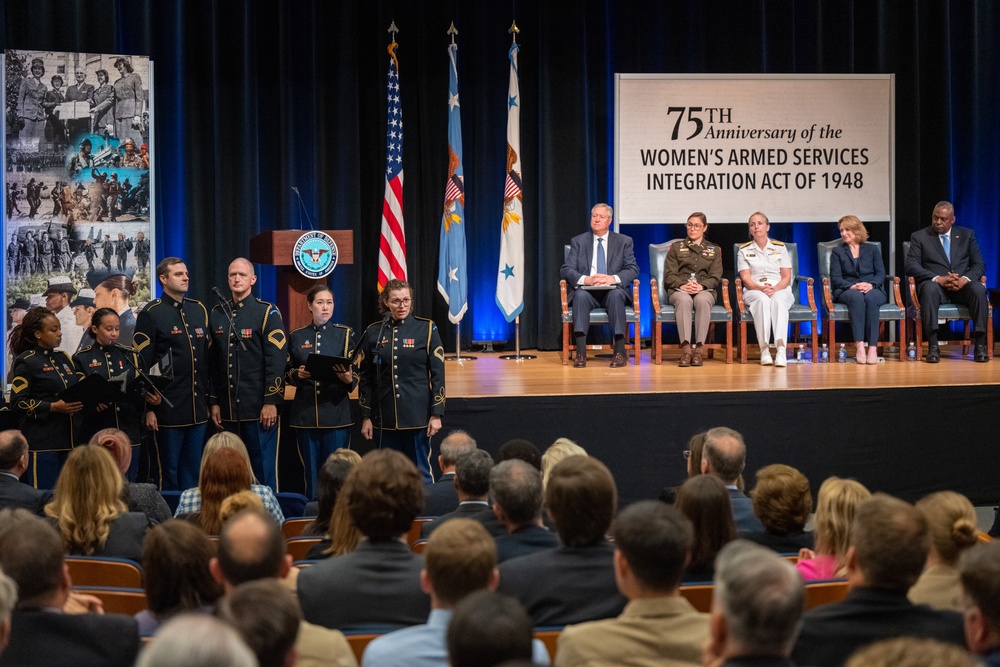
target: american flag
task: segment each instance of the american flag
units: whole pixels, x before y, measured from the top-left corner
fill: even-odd
[[[394,39],[387,49],[390,56],[387,83],[387,132],[385,186],[382,217],[378,267],[378,288],[380,293],[390,279],[406,280],[406,251],[403,209],[403,173],[402,156],[403,130],[397,57],[395,52],[398,45]]]

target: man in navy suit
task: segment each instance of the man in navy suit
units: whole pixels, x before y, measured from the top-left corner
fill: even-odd
[[[460,455],[477,448],[477,443],[469,434],[462,430],[453,430],[441,442],[438,462],[442,475],[433,483],[424,485],[424,505],[422,516],[440,516],[453,511],[457,508],[459,502],[454,483],[456,462]]]
[[[984,261],[972,229],[956,226],[953,204],[942,200],[934,208],[931,225],[912,234],[904,273],[916,280],[924,334],[929,347],[926,359],[927,363],[937,363],[941,360],[938,344],[938,311],[940,303],[958,303],[968,307],[974,327],[975,347],[974,358],[976,362],[986,362],[990,359],[987,352],[986,335],[988,308],[987,291],[980,281],[985,272]]]
[[[625,235],[609,231],[614,209],[601,202],[592,208],[591,231],[574,237],[571,241],[569,253],[561,270],[561,278],[566,280],[571,290],[567,298],[573,307],[573,326],[576,348],[574,367],[586,367],[586,340],[592,309],[602,307],[607,310],[609,322],[614,332],[614,352],[610,365],[614,368],[625,366],[627,361],[624,344],[626,325],[625,307],[631,300],[630,285],[638,276],[638,267],[634,255],[632,239]]]
[[[732,508],[734,523],[737,531],[763,532],[763,526],[753,512],[752,500],[737,487],[736,483],[745,466],[746,456],[746,447],[742,434],[732,429],[721,426],[708,430],[705,440],[701,465],[702,474],[714,474],[724,483],[729,494]]]
[[[0,508],[22,508],[40,516],[44,514],[44,506],[52,500],[52,491],[35,489],[32,485],[21,482],[20,478],[27,468],[28,444],[20,430],[11,430],[0,431]]]

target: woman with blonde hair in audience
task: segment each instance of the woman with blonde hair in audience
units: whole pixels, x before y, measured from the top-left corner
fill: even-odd
[[[248,490],[243,490],[229,496],[222,502],[219,512],[221,523],[226,524],[231,517],[245,510],[256,510],[260,512],[266,512],[262,501],[259,496],[252,491]]]
[[[814,525],[815,551],[805,548],[800,551],[796,566],[805,581],[846,577],[847,571],[847,553],[851,542],[853,521],[857,506],[872,495],[864,485],[855,480],[831,477],[824,481],[818,492]]]
[[[174,515],[154,484],[145,483],[130,483],[126,476],[131,464],[132,448],[129,436],[118,428],[107,428],[94,433],[88,444],[104,448],[110,453],[123,477],[122,499],[128,507],[129,511],[145,513],[150,520],[159,524],[168,520]]]
[[[587,452],[580,446],[573,441],[567,438],[561,437],[554,441],[545,452],[542,457],[542,477],[543,489],[546,488],[550,475],[552,469],[561,461],[572,456],[588,456]]]
[[[965,608],[962,603],[962,590],[958,560],[963,552],[977,543],[978,537],[977,517],[974,506],[964,495],[951,491],[943,491],[928,495],[916,503],[916,508],[925,516],[931,537],[931,544],[924,571],[909,592],[908,597],[914,604],[925,604],[938,609],[962,612]]]
[[[138,560],[141,554],[142,541],[150,525],[147,516],[140,512],[130,512],[121,498],[123,478],[110,453],[99,447],[83,446],[71,451],[55,485],[53,501],[44,507],[46,516],[51,517],[59,532],[68,554],[73,555],[121,557]]]
[[[143,581],[148,603],[147,609],[135,615],[142,636],[152,636],[160,625],[177,614],[188,612],[198,612],[211,615],[214,603],[224,594],[221,585],[211,574],[209,563],[216,554],[214,546],[203,531],[193,524],[182,521],[170,521],[152,529],[146,538],[142,553]]]
[[[687,480],[676,493],[675,507],[692,522],[694,530],[694,542],[689,563],[682,580],[683,582],[712,581],[714,574],[714,560],[719,551],[736,537],[735,527],[729,493],[720,479],[713,475],[698,475]]]
[[[201,502],[200,510],[180,517],[199,525],[208,535],[218,535],[222,527],[221,508],[224,501],[230,496],[240,491],[251,491],[251,473],[238,453],[229,447],[216,450],[210,455],[201,472],[199,489]]]
[[[207,461],[212,454],[221,449],[231,449],[240,455],[245,462],[251,482],[250,489],[260,497],[267,512],[271,514],[280,525],[284,520],[284,515],[274,493],[269,487],[258,484],[253,474],[247,450],[245,445],[238,435],[227,431],[222,431],[209,438],[205,445],[201,461],[201,469],[199,475],[199,487],[186,490],[182,492],[178,506],[173,516],[179,517],[186,514],[193,514],[201,509],[202,500],[200,489],[202,485],[202,477]]]

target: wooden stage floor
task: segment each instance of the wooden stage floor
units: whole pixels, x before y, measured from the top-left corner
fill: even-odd
[[[867,389],[915,387],[1000,385],[1000,358],[980,365],[971,361],[971,354],[962,359],[960,346],[942,348],[942,362],[935,365],[919,362],[900,362],[893,358],[873,366],[852,363],[800,364],[790,363],[787,368],[762,367],[753,358],[744,365],[737,362],[730,364],[718,359],[707,359],[702,368],[678,368],[676,357],[665,358],[662,365],[657,366],[649,360],[649,350],[644,350],[641,365],[635,366],[631,360],[626,368],[610,369],[608,358],[589,356],[587,368],[581,369],[561,365],[561,352],[529,350],[523,353],[537,355],[537,359],[518,362],[500,359],[500,354],[476,353],[477,360],[446,361],[446,385],[448,398],[465,398],[665,393],[822,390],[863,388]]]

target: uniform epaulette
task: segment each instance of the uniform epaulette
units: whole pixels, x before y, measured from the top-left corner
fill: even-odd
[[[771,240],[771,243],[776,246],[785,246],[785,242],[775,240]]]
[[[749,246],[754,242],[751,240],[739,246],[739,250],[740,248],[741,250]]]
[[[80,349],[77,353],[78,354],[88,352],[93,348],[93,344],[87,346]]]
[[[350,330],[352,328],[347,325],[339,324],[334,323],[336,324],[330,324],[329,326],[346,330]]]
[[[295,334],[296,333],[301,330],[307,329],[308,327],[312,325],[305,325],[307,326],[300,327],[290,331],[289,335]]]

